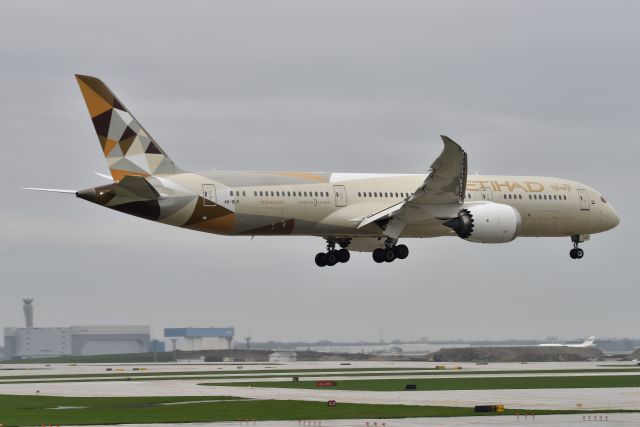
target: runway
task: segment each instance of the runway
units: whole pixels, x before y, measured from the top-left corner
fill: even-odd
[[[532,424],[545,426],[566,427],[593,425],[599,426],[606,425],[625,427],[635,427],[640,426],[640,416],[636,414],[612,414],[592,414],[589,419],[580,415],[540,415],[533,418],[521,416],[477,417],[420,418],[360,420],[323,420],[314,424],[310,421],[303,425],[298,421],[287,421],[231,422],[174,424],[153,424],[154,427],[237,427],[243,425],[262,427],[298,427],[302,426],[333,427],[449,427],[506,426],[504,427],[521,426],[525,424]],[[122,427],[148,427],[148,424],[123,424]],[[97,427],[111,427],[109,426],[93,426]]]
[[[44,380],[32,379],[33,383],[13,384],[0,383],[0,394],[104,397],[129,396],[215,396],[226,395],[257,399],[300,400],[320,401],[335,400],[346,403],[458,406],[468,407],[480,404],[503,404],[507,407],[520,409],[595,410],[617,409],[640,410],[640,387],[608,388],[472,390],[412,391],[365,391],[234,387],[228,386],[205,386],[200,383],[222,383],[226,381],[248,381],[261,379],[261,374],[277,374],[273,370],[285,370],[277,373],[278,377],[290,381],[291,375],[303,375],[305,380],[316,378],[312,375],[306,376],[298,370],[309,369],[337,373],[330,378],[350,379],[339,375],[341,368],[368,369],[373,371],[357,371],[366,375],[356,379],[377,378],[411,378],[405,370],[432,368],[436,365],[422,362],[355,362],[346,367],[338,362],[312,362],[307,363],[290,363],[276,366],[260,365],[245,365],[240,371],[237,365],[179,365],[173,364],[97,365],[0,365],[0,369],[18,369],[10,371],[0,371],[0,380],[8,380],[15,376],[45,375],[95,374],[102,378],[109,378],[104,370],[109,369],[116,374],[144,372],[161,376],[171,372],[209,372],[219,369],[221,374],[237,375],[236,379],[217,379],[211,378],[138,380],[132,376],[130,381],[101,381],[97,378],[85,379],[74,378],[72,382],[38,382]],[[606,369],[596,362],[567,363],[493,364],[489,365],[461,364],[441,364],[450,368],[459,367],[461,371],[442,371],[444,375],[424,376],[419,378],[465,377],[524,376],[548,376],[552,374],[525,372],[532,370],[549,370]],[[378,376],[381,368],[391,369],[403,368],[391,375]],[[517,371],[516,374],[487,374],[482,371]],[[552,375],[590,375],[590,373],[557,373]],[[612,364],[611,369],[631,366],[627,364]],[[626,372],[612,372],[607,375],[626,375]],[[254,370],[258,373],[245,373],[244,370]],[[601,375],[599,371],[591,375]],[[467,376],[464,372],[474,373]],[[429,371],[436,374],[441,371]],[[113,369],[124,369],[117,372]],[[139,371],[132,368],[147,370]]]

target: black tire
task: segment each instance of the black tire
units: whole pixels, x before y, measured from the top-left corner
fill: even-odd
[[[337,253],[339,262],[344,263],[348,262],[350,259],[350,253],[347,248],[343,248],[337,251]]]
[[[338,257],[336,251],[329,251],[326,255],[326,265],[329,266],[334,266],[338,261]]]
[[[393,248],[388,248],[384,250],[384,258],[385,262],[393,262],[396,258],[395,252],[394,252]]]
[[[584,253],[583,249],[577,248],[575,251],[575,255],[577,259],[582,259],[584,255]]]
[[[575,249],[571,249],[569,253],[570,258],[572,259],[576,259],[576,256]]]
[[[373,259],[376,263],[380,263],[384,262],[384,249],[380,248],[378,248],[374,250],[372,254]]]
[[[322,267],[323,267],[327,265],[327,257],[325,253],[317,253],[315,257],[315,262],[317,266]]]
[[[396,258],[401,259],[405,259],[407,258],[409,254],[409,250],[407,246],[402,244],[394,247],[394,250]]]

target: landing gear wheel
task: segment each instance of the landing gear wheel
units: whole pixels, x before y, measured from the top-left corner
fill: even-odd
[[[327,264],[327,255],[324,253],[317,253],[315,257],[315,262],[317,266],[322,267],[326,266]]]
[[[329,266],[333,266],[338,262],[337,251],[329,251],[326,255],[326,265]]]
[[[388,248],[384,249],[384,261],[389,263],[394,261],[396,259],[396,255],[393,248]]]
[[[337,251],[337,255],[339,262],[344,263],[348,262],[350,259],[350,253],[348,249],[344,248],[341,249]]]
[[[408,257],[409,251],[408,247],[402,244],[394,247],[394,251],[396,258],[400,259],[404,259]]]
[[[569,254],[572,259],[582,259],[584,255],[584,250],[579,247],[579,244],[584,242],[584,241],[589,239],[588,235],[585,236],[581,235],[571,235],[571,239],[573,243],[573,249],[571,249]]]
[[[378,248],[373,251],[372,255],[373,259],[376,263],[381,263],[385,261],[385,250],[381,248]]]

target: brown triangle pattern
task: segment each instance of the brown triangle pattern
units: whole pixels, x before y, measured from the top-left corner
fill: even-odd
[[[121,141],[129,138],[137,136],[136,132],[135,132],[129,127],[127,127],[124,132],[120,139]]]
[[[114,97],[113,102],[113,108],[116,108],[123,111],[126,111],[126,109],[119,101],[116,97]]]
[[[110,109],[92,119],[96,132],[99,136],[107,138],[109,127],[111,122],[111,118],[112,110]]]
[[[153,140],[152,140],[146,150],[145,153],[150,154],[163,154],[158,148],[156,145]]]
[[[119,143],[120,146],[125,157],[128,151],[135,139],[135,135],[133,135],[133,136],[125,140],[121,140]]]
[[[102,81],[94,77],[76,75],[82,93],[88,108],[104,154],[108,161],[113,178],[117,181],[128,175],[141,175],[157,173],[175,173],[176,168],[172,161],[146,132],[120,101]],[[128,153],[135,142],[137,137],[136,149]],[[141,165],[146,163],[144,170],[135,164],[131,160]],[[122,112],[126,113],[126,119],[121,118]],[[146,156],[146,162],[141,158],[136,156]],[[130,121],[127,126],[122,120]],[[110,130],[113,135],[109,138]]]

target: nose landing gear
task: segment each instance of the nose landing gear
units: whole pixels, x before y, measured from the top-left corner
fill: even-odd
[[[579,243],[581,243],[588,239],[588,237],[586,238],[580,235],[575,235],[571,237],[573,244],[573,249],[570,250],[569,254],[571,259],[582,259],[584,255],[584,250],[580,248],[579,247]]]
[[[333,266],[339,263],[347,263],[350,259],[350,253],[348,249],[348,246],[351,240],[350,238],[342,239],[327,238],[327,252],[316,253],[315,260],[316,265],[320,267],[329,266]],[[335,249],[336,243],[340,245],[341,249]]]
[[[409,251],[408,247],[402,244],[400,245],[396,245],[397,241],[396,239],[387,239],[385,243],[385,248],[378,248],[374,250],[372,254],[373,260],[377,263],[388,262],[392,262],[396,259],[404,259],[408,257]]]

